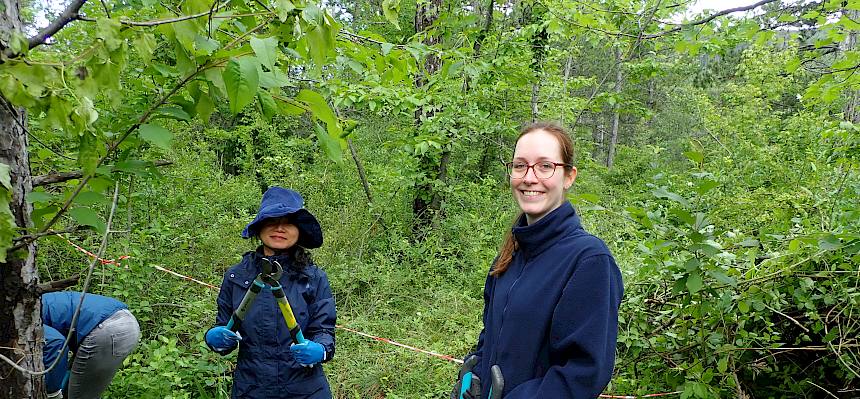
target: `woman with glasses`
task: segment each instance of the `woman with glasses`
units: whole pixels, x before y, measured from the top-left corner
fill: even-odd
[[[304,206],[303,198],[296,191],[272,186],[264,193],[257,216],[242,232],[242,238],[258,238],[261,244],[256,250],[245,253],[241,262],[226,271],[217,300],[218,311],[215,326],[205,333],[206,344],[217,353],[225,355],[239,347],[237,364],[233,377],[232,398],[248,398],[331,399],[332,394],[321,364],[333,358],[335,347],[335,304],[326,273],[314,265],[307,250],[320,247],[323,241],[322,230],[317,220]],[[288,313],[282,310],[277,299],[281,292],[278,287],[282,288],[292,313],[305,339],[303,343],[295,343],[286,319]],[[231,318],[250,289],[257,293],[240,318]],[[254,279],[265,270],[263,283]],[[275,272],[277,264],[283,272]]]
[[[484,295],[483,329],[479,336],[476,351],[468,356],[466,364],[470,364],[472,374],[471,385],[461,377],[455,385],[452,398],[489,398],[491,367],[498,365],[504,381],[502,398],[507,399],[546,398],[595,398],[603,391],[612,376],[616,346],[618,311],[623,291],[621,274],[609,250],[601,240],[585,231],[575,210],[564,195],[574,182],[578,171],[573,164],[573,142],[561,127],[546,122],[528,125],[518,137],[512,161],[507,164],[512,194],[521,211],[507,236],[485,282]]]

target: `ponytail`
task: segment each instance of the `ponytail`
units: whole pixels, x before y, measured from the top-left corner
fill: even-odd
[[[491,276],[498,277],[506,271],[512,260],[514,251],[516,251],[519,247],[518,243],[513,235],[512,230],[516,223],[522,218],[523,214],[522,212],[515,218],[514,223],[507,233],[504,240],[497,259],[490,273]]]

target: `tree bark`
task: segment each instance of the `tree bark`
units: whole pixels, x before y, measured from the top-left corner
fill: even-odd
[[[424,181],[417,186],[413,203],[413,234],[417,237],[429,224],[438,208],[434,209],[432,205],[440,203],[439,194],[434,189],[433,182],[437,179],[445,177],[440,175],[446,171],[432,154],[420,155],[418,161],[419,169],[424,176]],[[441,0],[418,1],[414,22],[415,34],[423,34],[422,42],[429,46],[437,44],[439,40],[438,35],[428,31],[437,19],[442,4]],[[415,85],[420,88],[426,85],[429,77],[440,69],[441,61],[437,54],[431,53],[424,59],[424,71],[415,77]],[[426,108],[422,106],[415,111],[415,124],[417,129],[424,119],[431,118],[434,114],[432,107]]]
[[[614,106],[611,132],[607,150],[606,166],[612,169],[615,153],[615,148],[617,143],[620,117],[620,109],[621,105],[617,100]],[[622,75],[622,59],[620,48],[615,48],[616,74],[616,78],[614,90],[616,95],[616,101],[620,96],[623,76]]]
[[[373,202],[372,196],[366,176],[365,171],[356,151],[354,146],[350,138],[347,138],[346,140],[351,154],[358,171],[361,182],[369,204]]]
[[[604,116],[602,115],[595,115],[593,123],[592,136],[593,141],[592,158],[595,162],[598,162],[603,151],[604,145],[604,126],[597,120],[603,120]]]
[[[6,263],[0,264],[0,353],[18,362],[18,366],[35,371],[42,370],[42,326],[40,314],[40,302],[37,291],[38,277],[35,265],[35,244],[31,243],[25,247],[8,254]],[[10,207],[16,226],[22,229],[32,227],[30,216],[32,208],[25,198],[32,189],[28,150],[27,119],[25,110],[11,105],[4,97],[0,96],[0,161],[10,167],[10,177],[12,188]],[[44,383],[42,378],[19,372],[4,362],[0,362],[0,398],[39,398],[44,396]],[[19,14],[18,0],[0,0],[0,48],[7,49],[12,31],[20,31],[22,26]]]
[[[855,124],[860,123],[860,91],[856,90],[851,90],[847,95],[847,99],[843,111],[844,119]],[[847,52],[855,50],[857,46],[857,32],[852,30],[841,44],[842,49]],[[854,10],[843,10],[846,16],[852,20],[857,21],[860,16],[860,11]]]

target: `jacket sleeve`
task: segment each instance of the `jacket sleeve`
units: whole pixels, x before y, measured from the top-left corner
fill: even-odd
[[[478,356],[478,362],[473,369],[474,374],[481,378],[478,372],[481,368],[481,364],[483,360],[484,343],[487,324],[487,316],[494,284],[494,278],[488,274],[486,278],[483,293],[484,306],[482,316],[482,321],[483,327],[478,337],[478,341],[474,351],[467,355],[464,359],[472,355]]]
[[[325,350],[325,357],[324,362],[331,360],[335,352],[335,336],[336,314],[335,301],[332,295],[330,284],[325,272],[318,268],[319,276],[316,283],[317,284],[315,296],[312,303],[308,304],[309,321],[307,326],[303,326],[303,332],[307,338],[322,345]]]
[[[504,399],[548,398],[552,397],[583,398],[596,398],[610,381],[613,373],[617,337],[618,311],[623,293],[623,286],[619,269],[610,255],[594,255],[581,261],[566,285],[554,310],[550,330],[549,345],[550,355],[556,365],[549,368],[543,377],[529,380],[517,386],[506,395]]]
[[[68,358],[67,353],[59,353],[65,342],[65,337],[57,330],[47,325],[43,325],[44,331],[43,363],[46,368],[50,366],[58,357],[60,358],[57,365],[49,372],[45,376],[45,380],[46,388],[48,393],[53,393],[62,389],[62,383],[68,368]]]
[[[230,319],[234,311],[233,307],[232,294],[227,277],[227,273],[225,273],[222,282],[218,296],[216,300],[217,308],[217,312],[215,326],[226,326]],[[222,356],[229,354],[235,349],[235,347],[225,351],[217,351],[207,343],[207,346],[212,350]]]

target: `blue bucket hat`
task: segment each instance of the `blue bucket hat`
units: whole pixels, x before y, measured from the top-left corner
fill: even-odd
[[[318,221],[309,211],[304,208],[304,200],[298,192],[280,187],[270,187],[263,195],[258,213],[252,222],[248,224],[242,232],[242,237],[246,239],[257,236],[262,222],[266,219],[290,216],[291,221],[299,230],[299,236],[297,244],[305,248],[311,249],[320,247],[323,242],[322,230]]]

